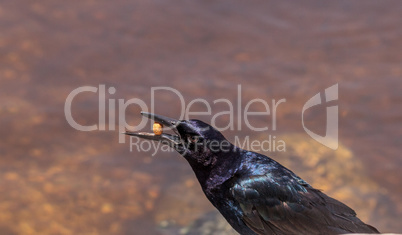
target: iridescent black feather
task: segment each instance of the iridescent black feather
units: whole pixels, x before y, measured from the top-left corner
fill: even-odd
[[[236,231],[243,235],[268,234],[328,234],[351,233],[379,233],[375,228],[362,222],[351,208],[315,189],[288,169],[266,156],[239,148],[229,143],[221,133],[209,125],[199,120],[180,121],[154,114],[143,113],[143,115],[170,127],[177,135],[164,134],[159,136],[143,133],[127,133],[127,134],[162,142],[172,147],[188,161],[194,172],[205,194],[210,201],[220,212]]]

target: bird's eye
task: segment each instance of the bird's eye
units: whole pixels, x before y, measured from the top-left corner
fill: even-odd
[[[189,136],[191,135],[187,136],[187,138],[188,142],[193,143],[197,143],[202,139],[198,136]]]

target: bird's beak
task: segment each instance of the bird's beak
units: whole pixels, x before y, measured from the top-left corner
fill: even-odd
[[[174,135],[162,133],[161,135],[157,135],[153,133],[142,132],[138,132],[138,133],[127,131],[123,133],[130,136],[134,136],[139,137],[145,139],[157,141],[162,141],[163,144],[166,144],[174,148],[181,144],[179,135]],[[145,112],[141,112],[141,115],[152,120],[161,124],[166,128],[170,129],[177,134],[178,134],[176,127],[178,125],[179,121],[171,118],[160,115]]]

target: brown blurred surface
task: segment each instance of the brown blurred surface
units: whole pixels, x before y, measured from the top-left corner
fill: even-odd
[[[286,98],[286,102],[278,111],[278,128],[271,135],[299,134],[309,139],[301,125],[300,116],[303,105],[311,96],[339,82],[340,142],[343,147],[337,151],[351,157],[339,166],[356,178],[345,177],[333,183],[330,172],[311,182],[348,204],[382,232],[402,232],[402,226],[399,221],[402,215],[401,185],[402,173],[401,143],[402,101],[402,27],[402,1],[336,1],[331,2],[305,1],[292,2],[240,1],[54,1],[46,0],[38,2],[23,1],[0,1],[0,202],[0,234],[160,234],[158,227],[161,221],[170,220],[182,225],[189,219],[212,209],[198,187],[187,163],[175,153],[160,153],[153,157],[144,152],[130,151],[128,144],[118,144],[118,131],[79,132],[67,124],[64,114],[64,103],[68,94],[75,88],[88,85],[97,87],[101,84],[116,88],[116,94],[106,96],[113,99],[140,98],[150,105],[150,87],[169,86],[179,90],[187,102],[201,97],[211,102],[219,98],[237,99],[237,84],[242,84],[242,104],[254,98],[269,100]],[[98,99],[97,94],[87,93],[75,98],[73,105],[73,115],[81,125],[98,123]],[[179,100],[172,94],[158,93],[156,112],[174,118],[180,111]],[[180,182],[195,193],[183,194],[195,200],[177,200],[173,193]],[[224,132],[228,138],[249,136],[255,139],[261,134],[245,129]],[[139,106],[132,106],[127,111],[126,118],[131,125],[139,124]],[[370,196],[367,205],[357,202],[358,193],[350,195],[347,189],[355,186]],[[305,179],[321,168],[321,164],[306,172],[303,165],[289,165]],[[316,109],[307,119],[317,118],[325,121],[325,109]],[[257,126],[267,121],[262,117],[251,120]],[[170,212],[177,207],[188,208],[178,213]],[[310,144],[289,138],[307,148]],[[220,112],[222,107],[214,106],[212,113]]]

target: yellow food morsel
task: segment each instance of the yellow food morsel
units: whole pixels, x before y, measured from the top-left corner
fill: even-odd
[[[163,125],[159,123],[155,122],[153,125],[153,131],[155,135],[161,135],[163,131],[162,132]]]

